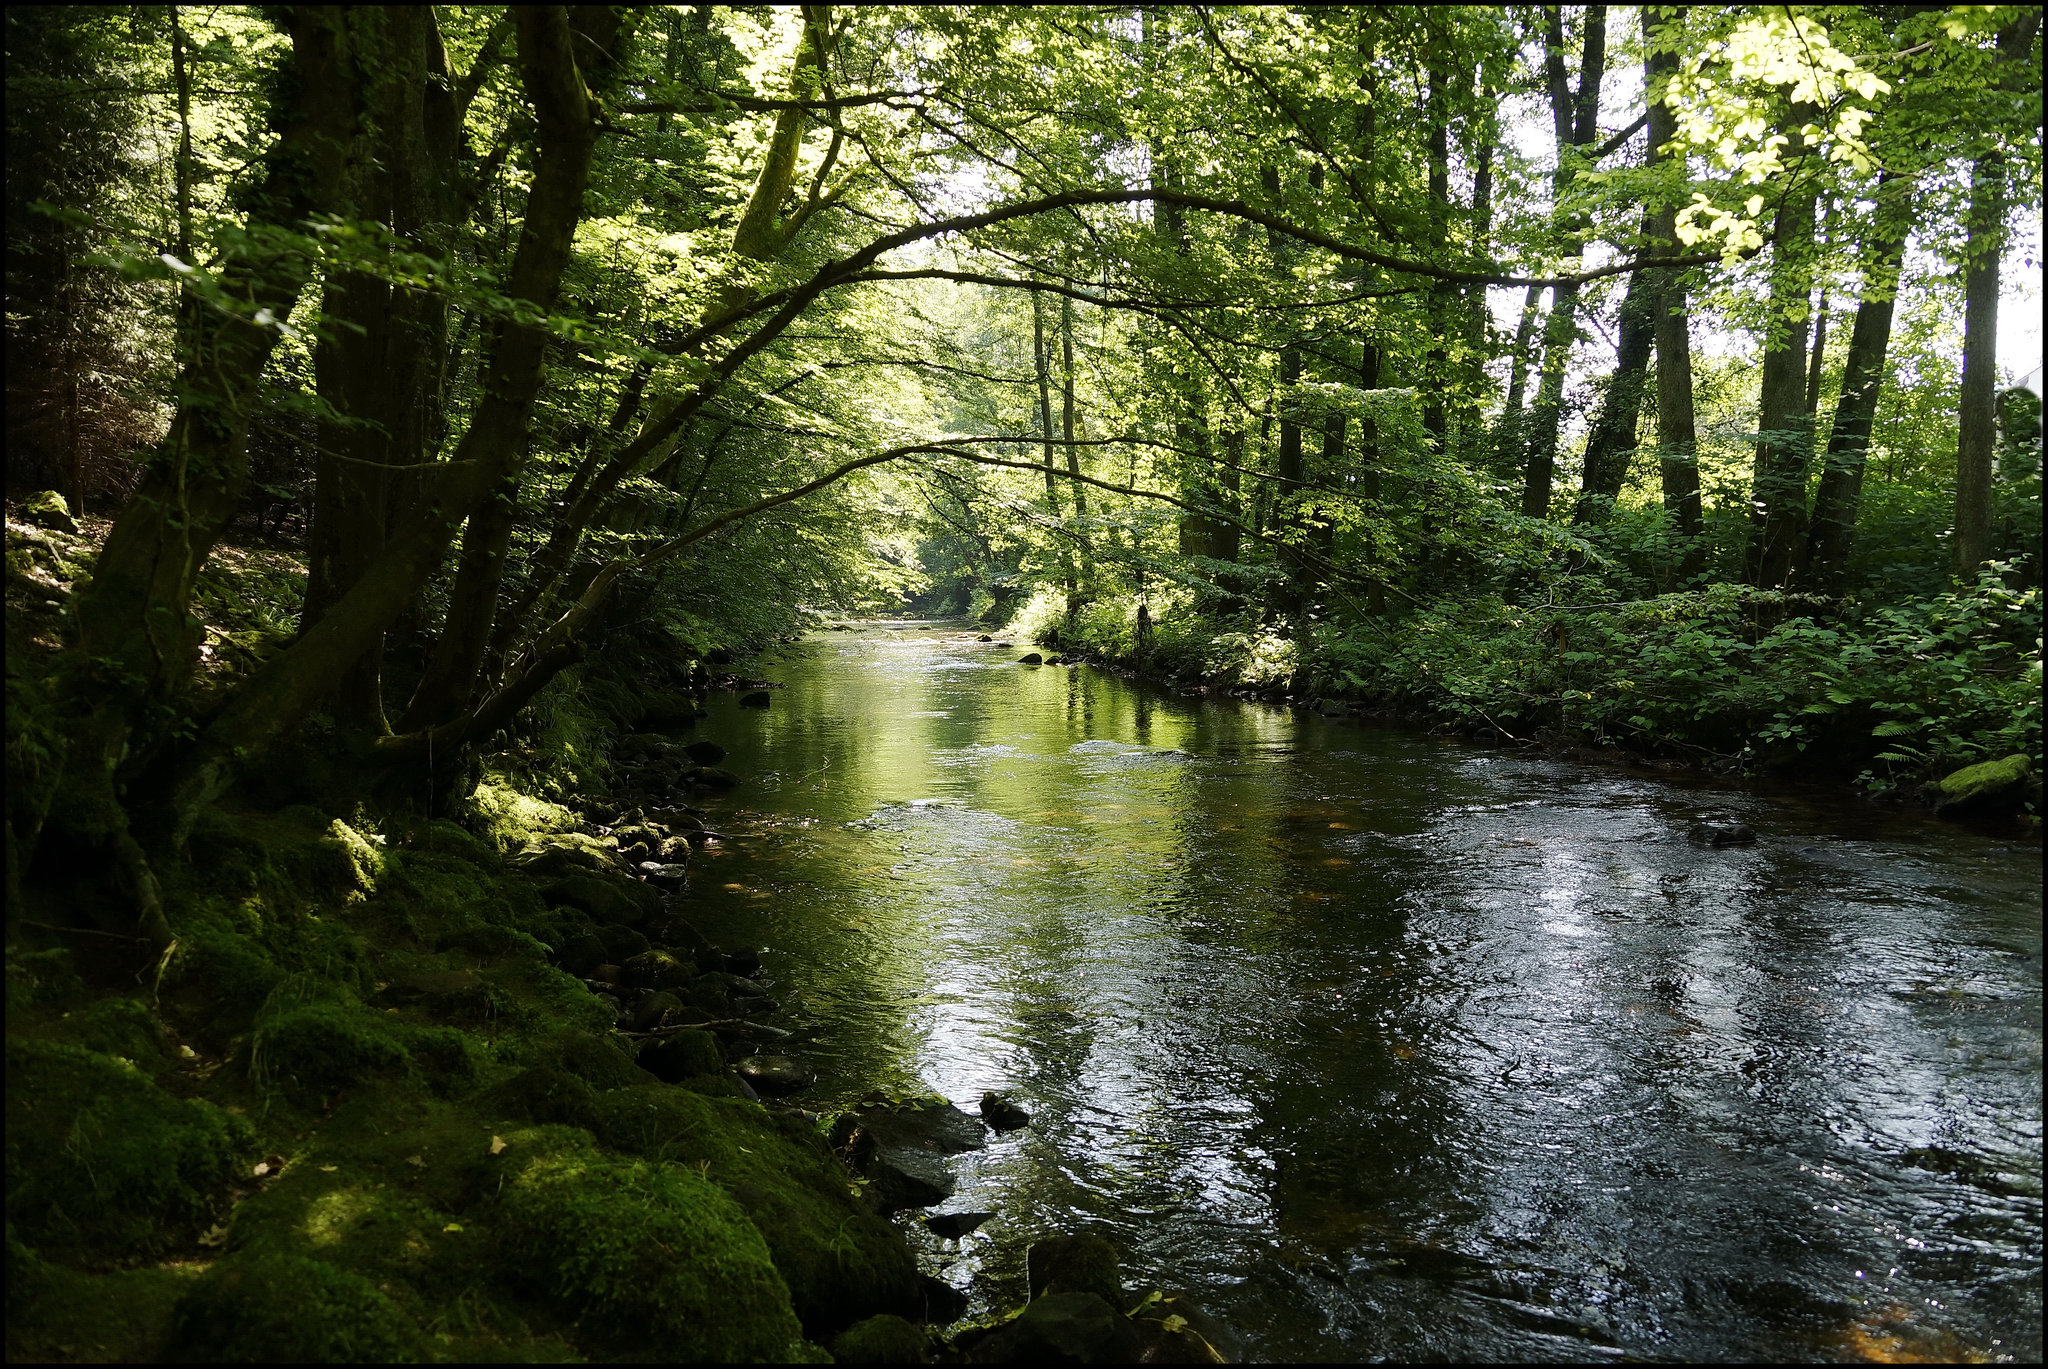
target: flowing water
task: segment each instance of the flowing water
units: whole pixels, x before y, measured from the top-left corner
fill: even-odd
[[[710,847],[692,871],[693,906],[715,939],[760,944],[799,1053],[821,1074],[806,1107],[929,1088],[973,1110],[985,1089],[1013,1090],[1035,1120],[959,1160],[956,1208],[1000,1215],[956,1244],[903,1221],[930,1267],[988,1310],[1022,1302],[1024,1248],[1039,1236],[1093,1228],[1122,1247],[1128,1284],[1182,1288],[1237,1329],[1255,1359],[2041,1358],[2041,851],[1832,798],[1820,802],[1650,778],[1249,703],[1178,697],[1085,668],[1032,668],[955,630],[886,623],[817,637],[756,668],[786,685],[764,713],[719,697],[697,734],[726,744],[747,784],[716,811],[735,839]],[[1756,846],[1712,851],[1685,840],[1700,818],[1753,824]]]

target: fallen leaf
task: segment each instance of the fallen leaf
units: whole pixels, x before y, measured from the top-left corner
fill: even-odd
[[[444,1233],[459,1233],[464,1229],[460,1223],[450,1222],[443,1229]]]
[[[178,1052],[181,1059],[189,1060],[198,1059],[198,1053],[189,1045],[179,1045]]]
[[[336,1171],[338,1166],[332,1164],[320,1165],[319,1168],[320,1172],[327,1173],[331,1173]]]
[[[212,1247],[223,1245],[228,1235],[226,1225],[216,1224],[210,1228],[198,1238],[198,1243],[203,1246]]]
[[[503,1152],[508,1146],[507,1142],[497,1135],[493,1135],[489,1147],[489,1154],[495,1156]]]
[[[271,1166],[266,1162],[260,1162],[253,1167],[252,1175],[259,1178],[264,1176],[270,1172]]]
[[[418,1168],[423,1169],[427,1166],[422,1156],[415,1155],[407,1158],[406,1163],[410,1164]]]

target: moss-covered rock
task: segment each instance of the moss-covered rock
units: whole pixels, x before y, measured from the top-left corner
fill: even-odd
[[[1981,763],[1955,771],[1939,782],[1937,812],[1946,817],[1958,817],[1991,812],[2003,808],[2016,808],[2026,795],[2031,769],[2029,758],[2024,754],[2015,754]]]
[[[72,1045],[30,1040],[8,1044],[6,1217],[33,1246],[88,1258],[105,1252],[138,1253],[160,1250],[184,1238],[210,1217],[231,1173],[251,1145],[252,1133],[246,1122],[205,1101],[174,1099],[131,1062]]]
[[[177,1362],[402,1362],[420,1358],[423,1345],[419,1329],[398,1304],[364,1276],[321,1260],[266,1250],[223,1260],[180,1303],[168,1357]]]
[[[929,1344],[924,1330],[906,1319],[883,1313],[857,1323],[831,1340],[830,1349],[836,1362],[846,1364],[926,1363],[929,1359]]]
[[[126,1060],[149,1073],[157,1075],[169,1067],[163,1028],[147,1005],[137,999],[117,996],[90,1002],[61,1018],[57,1031],[65,1038],[98,1053]]]
[[[705,1096],[692,1088],[644,1087],[611,1091],[597,1098],[597,1133],[609,1146],[694,1167],[734,1197],[764,1235],[806,1327],[821,1333],[881,1311],[915,1316],[921,1308],[916,1264],[900,1234],[855,1198],[846,1171],[815,1132],[796,1118],[773,1116],[754,1103]]]
[[[351,1000],[332,998],[309,1001],[282,1001],[266,1008],[255,1031],[250,1056],[250,1074],[260,1085],[281,1091],[302,1105],[316,1104],[375,1078],[403,1073],[410,1066],[410,1055],[385,1018]],[[274,1000],[290,986],[281,986]]]
[[[20,520],[43,528],[74,534],[79,531],[76,520],[63,496],[54,490],[44,490],[30,495],[17,505],[15,513]]]
[[[717,1038],[707,1031],[682,1030],[642,1045],[638,1058],[641,1067],[665,1082],[675,1083],[694,1076],[718,1074],[724,1067],[724,1055]]]
[[[160,994],[200,1035],[217,1044],[249,1028],[257,1013],[284,975],[259,942],[216,923],[180,928],[178,943],[166,966]]]
[[[723,1191],[684,1166],[612,1159],[591,1148],[560,1146],[530,1160],[505,1189],[500,1224],[506,1259],[517,1275],[575,1316],[591,1343],[611,1353],[657,1354],[667,1360],[726,1362],[787,1359],[803,1338],[788,1295],[758,1230]]]
[[[550,906],[573,908],[600,924],[636,925],[643,922],[659,908],[659,894],[643,885],[624,879],[577,872],[557,879],[546,885],[543,892]]]
[[[146,1362],[161,1358],[173,1327],[177,1304],[199,1273],[189,1264],[110,1271],[78,1271],[45,1262],[10,1232],[7,1257],[7,1359],[14,1363],[86,1358],[108,1362]]]

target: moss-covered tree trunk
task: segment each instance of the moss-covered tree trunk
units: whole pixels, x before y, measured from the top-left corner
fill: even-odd
[[[251,234],[217,271],[218,292],[190,311],[180,382],[181,400],[169,432],[149,459],[141,484],[114,522],[90,583],[77,598],[75,643],[66,660],[70,719],[64,774],[46,829],[74,845],[111,851],[152,935],[167,940],[154,879],[128,821],[120,790],[156,759],[196,664],[202,626],[190,611],[195,578],[240,502],[249,474],[247,436],[263,367],[313,268],[312,258],[296,244]],[[339,204],[345,155],[355,124],[356,78],[346,22],[339,7],[292,7],[282,13],[290,39],[273,114],[278,138],[248,209],[251,226],[295,231],[309,218]]]
[[[502,321],[489,349],[481,398],[453,460],[434,478],[379,556],[336,603],[289,647],[250,677],[210,725],[180,769],[161,813],[175,839],[181,839],[193,819],[225,784],[238,757],[265,749],[298,723],[346,668],[361,657],[439,564],[463,519],[504,480],[524,454],[532,409],[542,377],[549,334],[543,322]],[[515,10],[519,70],[536,116],[539,156],[507,291],[537,321],[552,311],[579,221],[597,129],[568,16],[559,6]],[[581,13],[586,49],[609,54],[618,40],[616,11],[594,10]]]

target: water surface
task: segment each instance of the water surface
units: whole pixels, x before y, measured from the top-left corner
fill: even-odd
[[[756,668],[784,684],[765,713],[718,698],[698,734],[724,743],[747,781],[713,825],[754,834],[710,849],[692,872],[693,902],[708,934],[761,945],[796,1043],[822,1076],[806,1107],[928,1087],[973,1110],[984,1089],[1014,1090],[1035,1123],[961,1160],[957,1208],[1001,1214],[962,1243],[937,1241],[903,1216],[930,1267],[988,1308],[1022,1302],[1024,1248],[1042,1235],[1096,1228],[1125,1250],[1128,1283],[1189,1289],[1262,1359],[2041,1358],[2041,852],[1856,804],[1705,788],[1253,704],[1172,696],[1086,668],[1032,668],[960,632],[903,624],[821,635]],[[1713,851],[1686,843],[1698,819],[1746,821],[1763,835],[1754,848]]]

